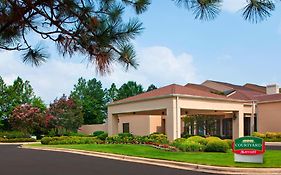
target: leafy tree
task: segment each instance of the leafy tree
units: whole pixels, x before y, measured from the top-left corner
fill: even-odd
[[[9,118],[9,124],[11,125],[12,129],[31,134],[40,135],[44,133],[45,132],[46,124],[45,116],[40,109],[36,107],[32,107],[32,105],[26,104],[25,104],[17,106],[13,111],[12,114]]]
[[[116,83],[112,83],[110,88],[109,89],[105,89],[106,98],[106,102],[108,103],[112,102],[116,100],[118,96],[118,90],[115,84]]]
[[[4,125],[2,117],[4,115],[4,111],[5,107],[4,104],[6,104],[5,97],[6,87],[7,89],[6,85],[1,76],[0,77],[0,130],[2,129]]]
[[[56,99],[50,106],[47,112],[47,114],[50,125],[55,127],[56,128],[63,128],[67,130],[68,131],[76,132],[79,127],[83,124],[83,115],[81,106],[74,101],[74,100],[63,95],[60,99]]]
[[[82,107],[84,122],[84,124],[98,124],[103,123],[105,122],[106,114],[106,104],[105,93],[103,89],[102,88],[102,83],[94,78],[90,80],[86,81],[85,79],[81,78],[79,78],[78,83],[74,86],[74,90],[71,93],[70,97]]]
[[[135,83],[137,82],[132,81],[128,81],[128,82],[124,84],[119,88],[118,93],[117,100],[123,99],[129,97],[134,96],[136,95],[144,92],[142,85]]]
[[[31,39],[26,35],[30,34],[37,35],[43,39],[53,41],[57,46],[58,50],[63,56],[83,53],[91,63],[95,63],[98,69],[102,73],[107,72],[112,62],[119,62],[123,64],[128,68],[130,66],[136,67],[135,56],[135,52],[130,40],[135,38],[142,30],[142,24],[136,19],[131,19],[127,22],[123,22],[123,16],[126,6],[134,7],[136,13],[139,14],[145,11],[150,3],[149,0],[46,0],[42,1],[22,0],[0,0],[0,49],[23,51],[23,61],[31,64],[37,66],[46,61],[48,54],[45,53],[44,49],[37,44],[32,45]]]
[[[15,107],[16,107],[22,104],[31,104],[40,107],[43,111],[46,107],[42,100],[34,95],[33,89],[30,84],[29,81],[24,81],[19,77],[14,81],[13,85],[9,86],[6,86],[2,78],[0,76],[0,120],[2,124],[0,125],[5,129],[9,129],[8,119]]]
[[[157,87],[153,84],[151,84],[148,88],[146,92],[147,92],[157,89]]]
[[[223,1],[224,0],[173,0],[177,5],[182,6],[183,6],[189,10],[191,10],[193,14],[194,14],[196,19],[204,20],[208,20],[216,18],[220,12]],[[275,9],[275,2],[272,0],[249,0],[245,1],[247,2],[246,6],[242,9],[242,14],[244,19],[254,23],[265,20],[269,17],[271,16],[271,12]]]
[[[45,105],[43,100],[39,97],[36,97],[36,96],[32,98],[31,103],[33,107],[37,107],[38,108],[42,111],[45,111],[47,109],[46,105]]]

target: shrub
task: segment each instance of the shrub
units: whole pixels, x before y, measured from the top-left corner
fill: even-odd
[[[205,149],[206,152],[226,152],[229,147],[227,143],[225,141],[219,140],[212,140],[208,142]]]
[[[193,136],[191,137],[190,137],[186,140],[188,141],[190,141],[193,142],[191,141],[199,143],[203,145],[205,145],[209,142],[203,137],[199,136]]]
[[[135,139],[133,135],[129,133],[120,133],[120,134],[109,137],[106,138],[106,143],[115,144],[123,144],[134,143],[135,141]]]
[[[69,136],[62,136],[60,137],[45,137],[41,139],[41,143],[46,145],[50,145],[67,144],[98,144],[102,143],[102,141],[95,137],[87,137]]]
[[[195,135],[193,135],[185,132],[181,134],[181,137],[184,138],[188,138],[193,136]]]
[[[134,139],[134,143],[139,144],[143,144],[147,142],[148,141],[148,137],[146,136],[135,136]]]
[[[5,132],[0,132],[0,138],[5,138],[9,139],[18,138],[30,138],[30,134],[18,131],[3,131]]]
[[[98,136],[105,133],[104,131],[95,131],[95,133],[94,131],[92,135],[94,136]]]
[[[223,139],[225,140],[222,140],[228,144],[228,148],[231,149],[232,147],[233,140],[229,139]]]
[[[207,142],[215,140],[216,141],[220,141],[222,140],[218,137],[211,136],[206,138]]]
[[[147,142],[150,142],[158,144],[167,144],[170,142],[167,140],[167,136],[165,134],[157,133],[154,133],[150,134],[147,138]]]
[[[262,138],[266,141],[269,142],[281,142],[281,132],[268,132],[264,133],[266,134],[255,132],[251,135],[253,136]]]
[[[179,139],[175,139],[171,144],[173,146],[174,146],[178,148],[181,143],[182,145],[182,143],[187,141],[187,139],[183,138],[177,138]]]
[[[277,138],[278,137],[278,133],[274,132],[266,132],[265,136],[266,134],[266,138]]]
[[[104,131],[104,133],[97,136],[97,138],[103,141],[105,141],[108,136],[108,133],[105,133]]]
[[[267,137],[266,136],[265,134],[257,132],[253,132],[252,136],[263,138]]]
[[[5,143],[9,143],[24,142],[36,142],[36,139],[30,138],[9,138],[11,139],[4,138],[0,138],[0,142]]]
[[[172,142],[175,143],[181,143],[187,141],[187,139],[183,138],[180,138],[176,139]]]
[[[204,151],[204,148],[205,146],[197,142],[191,141],[187,141],[179,143],[178,144],[176,147],[180,150],[186,152],[195,152]]]

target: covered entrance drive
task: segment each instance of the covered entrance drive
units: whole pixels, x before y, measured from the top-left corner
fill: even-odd
[[[244,135],[244,114],[248,114],[252,112],[252,107],[244,101],[224,98],[201,97],[199,96],[175,94],[169,94],[165,95],[148,98],[126,100],[124,101],[119,101],[112,103],[108,106],[108,132],[110,136],[122,132],[129,132],[138,135],[146,135],[153,132],[162,132],[166,134],[169,140],[173,140],[181,137],[182,132],[189,132],[195,134],[201,133],[205,134],[209,132],[208,128],[197,128],[183,124],[186,117],[191,116],[202,115],[212,117],[217,121],[214,124],[215,130],[211,132],[219,133],[220,135],[231,136],[234,138],[240,137]]]

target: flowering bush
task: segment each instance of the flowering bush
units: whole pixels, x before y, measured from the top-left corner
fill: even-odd
[[[63,127],[67,132],[76,132],[78,128],[82,125],[83,121],[83,115],[81,106],[80,106],[74,102],[75,101],[70,98],[66,98],[68,97],[64,96],[59,99],[54,101],[50,106],[47,112],[48,127],[51,128],[56,128],[55,132],[56,131],[60,131]]]
[[[24,104],[17,107],[13,110],[12,114],[9,118],[9,122],[12,128],[12,129],[20,131],[24,133],[37,134],[35,135],[42,134],[45,130],[46,121],[44,115],[39,108],[35,107],[30,106],[32,105],[26,104]]]

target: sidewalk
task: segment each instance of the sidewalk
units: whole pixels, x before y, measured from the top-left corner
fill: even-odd
[[[274,175],[281,174],[281,168],[242,168],[226,167],[212,166],[187,163],[172,161],[161,160],[157,159],[153,159],[137,157],[121,155],[113,154],[109,153],[105,153],[90,151],[84,151],[71,149],[55,148],[44,148],[23,146],[22,148],[27,149],[31,149],[49,151],[54,151],[61,152],[78,154],[83,155],[99,157],[104,158],[130,162],[147,164],[166,167],[179,169],[195,171],[202,172],[217,174],[240,174],[255,175],[259,174],[268,175]]]

